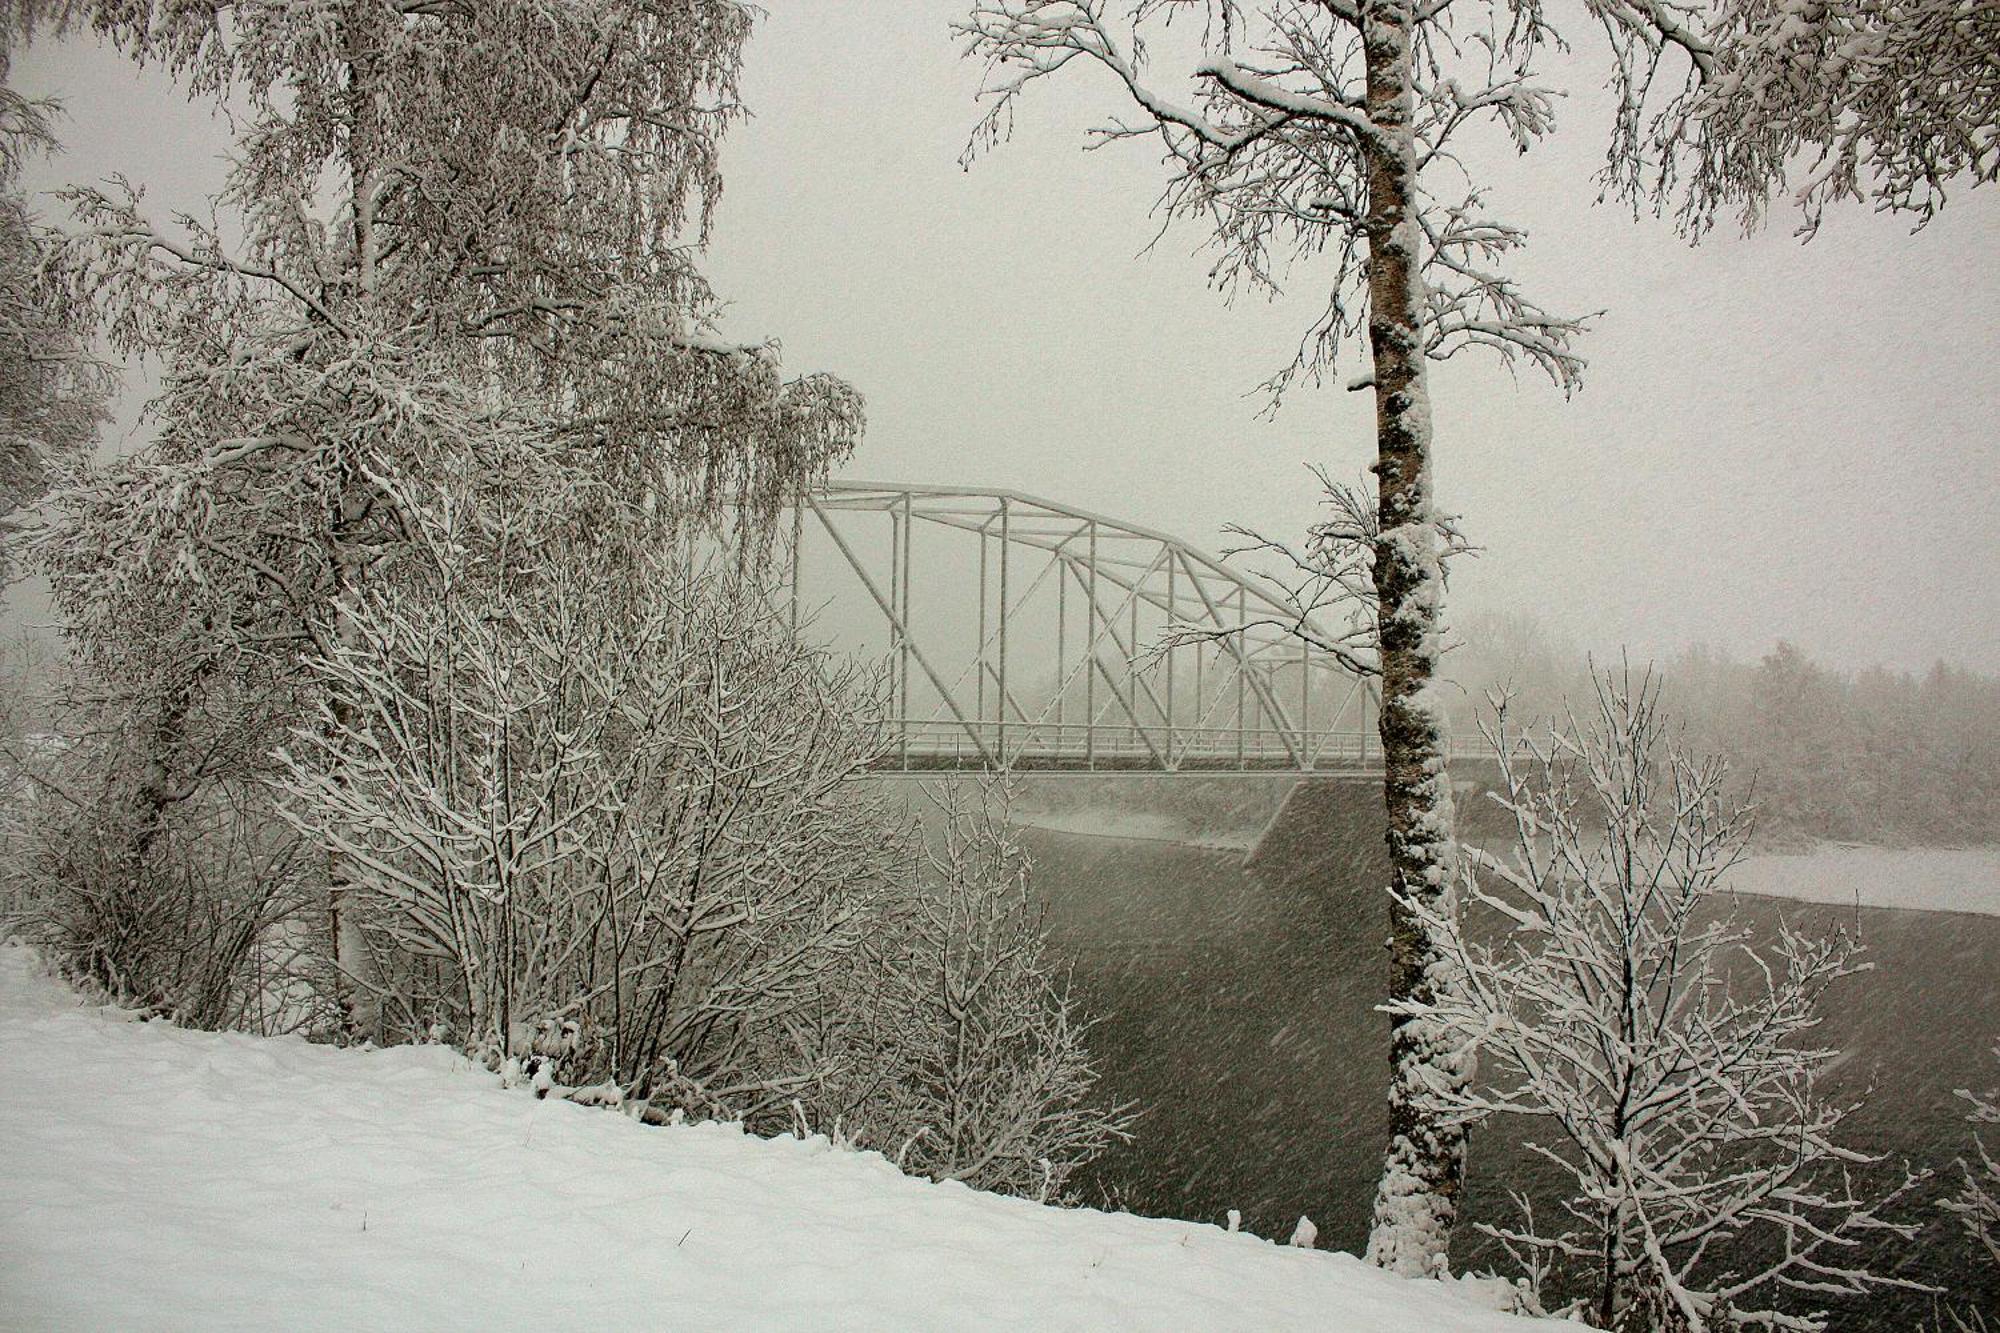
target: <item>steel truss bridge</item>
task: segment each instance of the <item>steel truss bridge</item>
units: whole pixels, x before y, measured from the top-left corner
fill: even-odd
[[[788,586],[793,623],[868,625],[865,647],[886,662],[880,709],[888,743],[877,767],[894,774],[976,771],[1363,774],[1380,768],[1375,685],[1287,631],[1302,613],[1260,582],[1165,533],[1015,491],[841,480],[810,494],[793,510]]]

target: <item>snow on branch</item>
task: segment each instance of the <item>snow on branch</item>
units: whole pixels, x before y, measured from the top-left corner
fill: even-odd
[[[1687,221],[1701,227],[1719,210],[1733,207],[1746,225],[1755,224],[1774,199],[1797,207],[1805,235],[1816,231],[1827,205],[1843,199],[1871,201],[1878,209],[1914,215],[1919,227],[1937,212],[1956,183],[1974,187],[2000,178],[2000,17],[1990,5],[1964,5],[1952,0],[1836,0],[1808,5],[1789,0],[1728,0],[1710,24],[1713,53],[1701,91],[1684,107],[1685,142],[1692,141]]]
[[[1373,569],[1381,535],[1378,505],[1363,489],[1334,481],[1323,468],[1313,467],[1328,515],[1312,527],[1302,548],[1234,524],[1226,530],[1238,540],[1222,552],[1228,560],[1268,556],[1271,567],[1246,565],[1247,572],[1282,609],[1223,627],[1195,621],[1171,621],[1153,650],[1158,654],[1186,644],[1215,642],[1259,631],[1275,631],[1334,658],[1345,669],[1360,676],[1379,676],[1377,598]],[[1441,567],[1457,556],[1477,553],[1452,515],[1437,518]]]
[[[1162,148],[1170,174],[1160,202],[1167,217],[1204,226],[1216,258],[1209,276],[1218,289],[1277,293],[1308,265],[1325,302],[1292,361],[1265,384],[1273,406],[1300,377],[1316,383],[1364,335],[1368,316],[1369,190],[1371,163],[1404,152],[1399,135],[1410,132],[1419,169],[1455,166],[1455,136],[1476,122],[1496,122],[1524,150],[1552,129],[1554,92],[1532,74],[1531,59],[1551,34],[1535,9],[1498,31],[1461,43],[1441,6],[1426,13],[1415,39],[1423,57],[1413,62],[1414,118],[1368,102],[1362,40],[1373,19],[1355,7],[1301,2],[1208,6],[1208,25],[1178,88],[1158,82],[1158,69],[1185,4],[1145,3],[1118,19],[1109,5],[1082,0],[1007,0],[976,5],[956,29],[989,70],[982,96],[989,104],[968,145],[966,161],[1004,136],[1021,98],[1032,83],[1079,65],[1106,73],[1136,118],[1111,120],[1093,132],[1099,142],[1151,136]],[[1437,359],[1474,345],[1528,361],[1568,392],[1583,368],[1569,346],[1583,321],[1548,314],[1491,265],[1522,238],[1501,224],[1467,228],[1478,192],[1461,205],[1425,203],[1423,349]]]
[[[0,84],[0,583],[13,576],[15,548],[33,523],[35,506],[42,496],[84,466],[101,424],[107,419],[105,404],[113,384],[113,370],[94,355],[90,343],[91,313],[50,274],[61,241],[33,218],[18,177],[26,158],[56,149],[49,125],[53,104],[25,99]],[[0,30],[0,75],[4,75],[13,32]]]
[[[1447,360],[1468,345],[1494,350],[1508,366],[1522,360],[1542,372],[1567,395],[1580,386],[1586,362],[1572,347],[1592,318],[1553,315],[1522,294],[1518,284],[1496,264],[1526,243],[1525,231],[1481,216],[1476,191],[1457,203],[1424,211],[1421,222],[1427,244],[1424,260],[1426,314],[1423,323],[1426,353],[1434,360]]]
[[[1980,1246],[1992,1264],[2000,1265],[2000,1160],[1985,1140],[1975,1136],[1972,1160],[1960,1159],[1961,1187],[1957,1195],[1943,1204]],[[1957,1094],[1972,1108],[1966,1118],[1976,1126],[2000,1126],[2000,1093],[1978,1094],[1962,1088]],[[2000,1045],[1992,1053],[2000,1058]]]
[[[195,95],[231,95],[243,133],[214,210],[227,224],[183,216],[157,226],[124,182],[66,193],[75,222],[53,269],[76,304],[94,308],[113,347],[176,367],[156,416],[182,424],[197,411],[245,436],[258,435],[255,375],[293,357],[334,385],[371,377],[382,392],[351,399],[353,420],[290,428],[325,444],[339,440],[351,475],[355,443],[425,388],[354,368],[357,363],[422,364],[423,376],[478,386],[511,421],[535,415],[550,438],[652,460],[660,494],[705,505],[740,494],[762,518],[854,448],[864,424],[860,395],[825,376],[784,379],[775,342],[745,343],[719,334],[720,304],[693,263],[720,189],[720,139],[742,113],[736,80],[754,12],[729,0],[666,9],[642,0],[495,0],[494,4],[361,4],[332,10],[311,0],[272,0],[249,17],[200,5],[132,7],[109,0],[69,0],[50,17],[92,28],[140,60],[159,64]]]
[[[1914,1171],[1877,1193],[1859,1182],[1879,1161],[1840,1141],[1852,1105],[1829,1094],[1822,1079],[1840,1053],[1814,1040],[1826,989],[1870,970],[1852,937],[1812,938],[1785,926],[1761,942],[1722,909],[1723,883],[1749,836],[1748,810],[1724,800],[1722,765],[1681,751],[1659,712],[1657,681],[1625,671],[1601,674],[1592,706],[1536,738],[1512,734],[1502,700],[1489,733],[1502,764],[1499,800],[1514,822],[1507,854],[1471,849],[1463,861],[1464,920],[1437,920],[1452,980],[1431,1001],[1397,1006],[1480,1064],[1481,1079],[1467,1091],[1441,1095],[1441,1110],[1466,1120],[1502,1113],[1529,1117],[1533,1150],[1562,1174],[1558,1223],[1525,1211],[1519,1226],[1487,1228],[1516,1256],[1551,1307],[1562,1304],[1603,1329],[1824,1329],[1823,1299],[1921,1283],[1871,1270],[1858,1252],[1874,1236],[1911,1237],[1918,1226],[1895,1219],[1894,1208],[1925,1176]]]

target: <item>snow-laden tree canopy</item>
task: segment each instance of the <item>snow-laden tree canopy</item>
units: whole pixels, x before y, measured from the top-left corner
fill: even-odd
[[[109,369],[89,354],[84,320],[43,282],[42,261],[49,237],[31,214],[17,181],[26,159],[57,148],[50,120],[58,109],[50,102],[22,97],[7,81],[19,19],[0,5],[0,541],[13,538],[20,513],[84,457],[102,419],[109,382]],[[12,571],[12,553],[0,550],[0,579]]]
[[[212,217],[149,218],[140,189],[123,183],[68,191],[76,222],[62,259],[71,297],[98,309],[113,348],[163,365],[150,447],[81,494],[45,548],[72,621],[129,622],[162,585],[178,586],[210,642],[287,652],[332,631],[334,602],[400,540],[394,506],[368,484],[368,473],[442,447],[525,439],[594,455],[649,524],[730,499],[761,517],[851,449],[862,425],[859,396],[831,376],[782,377],[775,345],[731,345],[713,331],[717,302],[693,261],[720,193],[718,141],[742,111],[735,81],[754,11],[730,0],[487,0],[481,4],[287,0],[162,5],[70,0],[39,8],[43,21],[91,30],[233,114],[238,143]],[[103,560],[105,532],[124,534],[122,557]],[[121,635],[97,635],[96,645],[124,657]]]
[[[221,408],[279,359],[331,366],[345,354],[439,358],[498,421],[533,412],[553,440],[607,447],[657,481],[739,490],[766,504],[852,443],[860,418],[854,394],[826,376],[783,381],[773,346],[733,346],[713,334],[716,301],[692,261],[720,194],[718,141],[742,111],[735,82],[753,11],[730,0],[489,0],[476,4],[295,0],[160,6],[75,0],[61,17],[94,28],[141,61],[163,67],[194,96],[214,98],[239,114],[239,149],[218,204],[242,232],[183,217],[174,235],[145,218],[135,191],[78,189],[71,197],[88,231],[78,244],[78,284],[107,303],[119,350],[166,357],[175,375],[159,414],[165,435],[180,434],[180,418]],[[254,405],[236,413],[251,437],[293,435]],[[195,383],[190,365],[214,366],[227,382]],[[360,397],[394,416],[393,395]]]
[[[1378,73],[1371,85],[1368,34],[1390,41],[1388,15],[1341,0],[1291,0],[1258,4],[1227,0],[1150,0],[1131,7],[1098,0],[1000,0],[976,5],[960,26],[972,54],[989,62],[988,103],[973,149],[1006,135],[1023,97],[1035,83],[1066,69],[1095,66],[1123,96],[1126,107],[1092,132],[1100,141],[1149,140],[1160,150],[1169,173],[1161,204],[1168,215],[1211,231],[1217,256],[1211,276],[1224,289],[1277,290],[1294,266],[1309,270],[1326,303],[1293,362],[1271,381],[1273,391],[1330,369],[1368,328],[1370,196],[1384,191],[1371,164],[1399,153],[1407,134],[1413,179],[1411,219],[1419,230],[1418,346],[1434,360],[1480,345],[1536,367],[1566,390],[1577,384],[1583,365],[1569,347],[1580,319],[1547,311],[1526,294],[1501,264],[1526,236],[1485,209],[1481,183],[1456,156],[1468,128],[1491,122],[1524,150],[1552,129],[1555,90],[1534,67],[1544,47],[1559,39],[1536,4],[1412,5],[1399,37],[1409,75],[1407,113],[1398,112]],[[1644,16],[1607,8],[1608,23],[1643,23]],[[1190,35],[1201,38],[1198,52],[1181,52]]]
[[[1945,204],[1948,190],[1993,182],[2000,173],[2000,8],[1981,0],[1726,0],[1705,16],[1706,50],[1699,52],[1700,86],[1656,126],[1651,179],[1639,169],[1623,181],[1664,201],[1685,174],[1684,225],[1697,232],[1731,208],[1747,227],[1762,221],[1774,200],[1797,205],[1805,233],[1817,229],[1827,205],[1844,200],[1869,202],[1880,210],[1914,214],[1920,225]]]

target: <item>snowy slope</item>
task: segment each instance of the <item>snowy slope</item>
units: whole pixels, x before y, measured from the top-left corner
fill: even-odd
[[[0,946],[0,1324],[10,1328],[753,1328],[1334,1329],[1458,1333],[1532,1326],[1476,1308],[1457,1288],[1394,1280],[1347,1256],[1288,1249],[1214,1227],[1048,1208],[904,1178],[879,1157],[831,1150],[823,1140],[755,1140],[723,1126],[648,1129],[616,1114],[532,1099],[438,1048],[343,1052],[299,1042],[186,1032],[81,1007],[19,948]]]

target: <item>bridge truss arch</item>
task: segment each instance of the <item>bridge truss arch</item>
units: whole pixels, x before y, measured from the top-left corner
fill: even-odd
[[[892,774],[949,771],[1353,772],[1379,765],[1374,684],[1287,631],[1301,613],[1256,580],[1170,534],[1012,490],[840,480],[810,494],[795,509],[789,553],[789,615],[811,635],[816,624],[867,625],[863,649],[887,663],[880,706],[887,742],[879,767]]]

